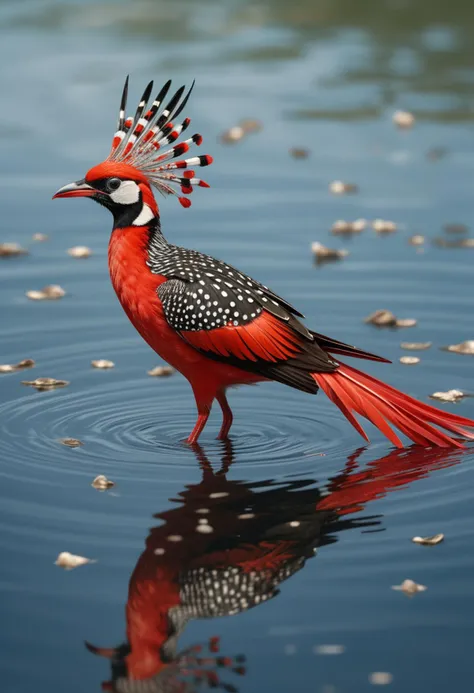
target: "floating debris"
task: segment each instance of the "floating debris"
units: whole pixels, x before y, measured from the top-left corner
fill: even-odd
[[[452,249],[461,248],[474,248],[474,238],[469,238],[449,240],[442,237],[435,237],[433,240],[433,244],[438,247],[443,248],[448,248]]]
[[[221,136],[221,142],[228,144],[234,143],[240,141],[244,137],[245,133],[244,128],[239,125],[230,128],[224,132]]]
[[[312,242],[311,249],[313,254],[318,262],[322,262],[332,260],[339,260],[349,255],[349,251],[342,249],[341,250],[328,248],[319,242]]]
[[[397,230],[397,226],[394,222],[382,219],[375,219],[372,223],[372,227],[375,232],[384,234],[388,233],[392,233]]]
[[[35,366],[35,361],[31,359],[25,359],[15,364],[6,364],[0,365],[0,373],[11,373],[26,369],[31,368]]]
[[[156,366],[156,367],[148,371],[147,370],[148,375],[156,377],[164,377],[172,375],[175,371],[176,370],[169,366]]]
[[[49,240],[49,236],[45,234],[41,233],[36,233],[32,236],[32,240],[38,242],[44,242],[48,240]]]
[[[64,297],[66,293],[64,289],[58,285],[49,285],[40,290],[30,290],[25,293],[27,297],[32,300],[55,300]]]
[[[256,119],[248,118],[240,120],[239,125],[243,130],[245,134],[250,134],[258,132],[263,129],[263,123]]]
[[[443,226],[444,231],[449,234],[464,234],[468,232],[468,228],[467,225],[460,223],[448,223]]]
[[[314,647],[313,650],[314,653],[320,655],[338,655],[342,654],[345,650],[345,646],[338,644],[327,644],[325,645],[319,645]]]
[[[430,349],[429,348],[432,346],[432,342],[426,342],[422,343],[422,342],[418,343],[414,342],[402,342],[400,345],[402,349],[417,351]]]
[[[416,536],[412,538],[412,542],[423,545],[427,545],[431,546],[436,545],[440,543],[444,540],[444,533],[439,533],[433,536],[425,537]]]
[[[44,391],[64,387],[69,385],[69,381],[59,380],[52,378],[41,377],[31,381],[22,381],[22,384],[36,388],[39,391]]]
[[[78,258],[89,258],[92,254],[92,250],[86,246],[74,246],[76,247],[69,248],[67,252],[71,257]]]
[[[54,564],[65,569],[66,570],[71,570],[83,565],[98,562],[95,560],[84,557],[72,554],[68,552],[61,552],[58,556]]]
[[[395,585],[391,588],[396,591],[402,591],[407,595],[411,596],[419,592],[422,592],[427,590],[426,586],[419,584],[414,581],[410,579],[406,579],[399,585]]]
[[[18,243],[0,243],[0,257],[12,257],[29,254],[28,251],[20,246]]]
[[[457,402],[467,396],[465,393],[460,390],[456,389],[452,389],[445,392],[440,391],[436,392],[430,395],[430,398],[440,401],[447,402]]]
[[[358,219],[354,221],[337,220],[333,225],[330,232],[334,235],[350,235],[360,233],[367,227],[367,220],[363,219]]]
[[[400,362],[401,363],[405,365],[415,365],[419,363],[421,358],[408,356],[404,356],[399,358]]]
[[[372,672],[369,676],[369,682],[373,685],[387,685],[393,682],[393,675],[388,672]]]
[[[92,481],[91,486],[100,491],[104,491],[115,486],[115,482],[110,480],[104,475],[99,475]]]
[[[411,327],[416,325],[417,321],[414,319],[398,319],[391,311],[384,309],[380,309],[369,315],[364,321],[367,324],[372,324],[381,327]]]
[[[409,244],[415,246],[420,246],[424,244],[425,242],[425,237],[422,235],[417,234],[412,236],[408,239]]]
[[[393,123],[398,127],[402,129],[406,129],[410,128],[414,125],[415,121],[415,117],[411,112],[400,110],[398,110],[393,114],[392,119]]]
[[[60,441],[59,442],[64,445],[68,447],[75,448],[83,446],[83,442],[78,439],[70,438],[63,438],[58,440]]]
[[[460,354],[474,355],[474,340],[467,340],[458,344],[450,345],[441,348],[443,350]]]
[[[295,147],[291,148],[290,148],[289,152],[292,157],[296,159],[304,159],[309,157],[310,153],[309,149]]]
[[[335,181],[331,182],[329,186],[329,190],[332,194],[336,195],[351,194],[358,192],[358,186],[354,184],[348,183],[338,180]]]
[[[91,362],[91,366],[97,369],[110,369],[115,367],[115,363],[113,361],[104,359],[101,359],[97,360],[92,360]]]

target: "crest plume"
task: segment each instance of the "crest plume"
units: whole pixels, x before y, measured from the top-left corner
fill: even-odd
[[[126,116],[129,77],[127,76],[122,94],[117,129],[114,135],[112,145],[107,161],[126,163],[141,171],[155,188],[163,194],[177,195],[180,202],[185,208],[192,204],[188,198],[180,195],[191,195],[194,186],[210,187],[205,181],[197,177],[191,167],[207,166],[213,162],[212,156],[206,155],[196,156],[185,159],[180,157],[186,154],[193,143],[199,146],[202,142],[202,136],[196,133],[189,138],[178,143],[178,138],[189,126],[191,121],[188,117],[178,124],[174,122],[184,109],[194,86],[194,81],[184,98],[185,86],[180,87],[169,101],[165,101],[171,86],[171,80],[167,81],[149,106],[153,85],[153,81],[148,84],[139,103],[134,116]]]

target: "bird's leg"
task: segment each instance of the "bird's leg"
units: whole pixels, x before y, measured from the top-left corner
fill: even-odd
[[[198,417],[195,425],[193,429],[186,442],[191,445],[197,443],[198,439],[204,428],[210,415],[211,407],[210,405],[204,405],[197,401]]]
[[[215,396],[222,410],[223,416],[223,421],[218,437],[219,440],[223,440],[227,439],[229,431],[232,425],[233,419],[233,415],[227,400],[226,396],[225,391],[221,391]]]

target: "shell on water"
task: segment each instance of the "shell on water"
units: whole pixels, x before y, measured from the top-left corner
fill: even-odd
[[[64,445],[68,447],[74,448],[83,446],[83,442],[78,439],[70,438],[63,438],[58,440],[60,441],[59,442]]]
[[[416,536],[412,538],[412,542],[417,544],[426,545],[432,546],[441,543],[444,539],[444,533],[439,533],[432,536],[426,537]]]
[[[92,255],[92,251],[89,247],[85,246],[75,246],[68,249],[67,253],[72,257],[81,259],[82,258],[87,258]]]
[[[296,159],[304,159],[309,157],[310,153],[309,149],[297,147],[292,147],[294,148],[290,148],[289,152],[292,157]]]
[[[427,587],[421,584],[419,584],[414,581],[410,579],[406,579],[399,585],[393,585],[392,589],[396,591],[402,591],[405,595],[411,596],[419,592],[427,591]]]
[[[403,356],[399,359],[401,364],[408,365],[415,365],[419,363],[421,359],[418,357],[407,356]]]
[[[430,348],[432,346],[432,342],[426,342],[422,343],[422,342],[418,343],[414,342],[402,342],[400,345],[402,349],[404,349],[414,351],[426,350]]]
[[[458,344],[450,345],[442,348],[447,351],[461,354],[474,355],[474,340],[467,340]]]
[[[28,254],[28,251],[20,246],[18,243],[0,243],[0,257],[13,257]]]
[[[49,285],[40,290],[30,290],[25,293],[27,297],[32,300],[56,300],[65,296],[66,292],[61,286],[57,285]]]
[[[377,219],[372,222],[372,227],[376,233],[392,233],[396,231],[397,227],[394,222],[382,219]]]
[[[43,233],[34,233],[31,239],[37,242],[44,242],[48,240],[49,240],[49,236]]]
[[[430,395],[430,398],[446,402],[456,402],[460,400],[466,396],[464,392],[460,390],[456,389],[452,389],[445,392],[440,391],[436,392]]]
[[[104,491],[115,486],[115,482],[114,482],[109,479],[104,475],[99,475],[92,481],[91,486],[100,491]]]
[[[329,187],[329,191],[333,194],[337,195],[350,194],[356,193],[358,190],[358,186],[354,184],[349,183],[345,183],[339,180],[337,180],[330,183]]]
[[[371,324],[381,327],[414,327],[417,323],[416,319],[407,318],[405,319],[399,319],[390,311],[386,309],[379,309],[365,318],[364,323]]]
[[[373,685],[387,685],[393,682],[393,675],[389,672],[372,672],[369,676],[369,682]]]
[[[409,243],[410,245],[419,246],[423,245],[425,241],[425,237],[423,235],[417,234],[412,236],[409,239]]]
[[[317,241],[312,243],[311,250],[316,259],[320,260],[336,260],[341,259],[349,255],[349,251],[342,249],[332,249],[325,246]]]
[[[398,110],[393,114],[392,119],[393,123],[398,127],[402,129],[407,129],[413,127],[415,121],[415,117],[411,112],[400,110]]]
[[[98,562],[95,560],[84,557],[72,554],[68,552],[61,552],[58,556],[54,564],[66,570],[71,570],[83,565]]]
[[[338,220],[335,222],[331,228],[331,233],[334,235],[349,235],[361,233],[367,226],[367,220],[361,218],[354,221]]]
[[[110,369],[115,367],[115,365],[113,361],[104,359],[101,359],[97,360],[92,360],[91,362],[91,366],[97,369]]]
[[[67,386],[69,385],[69,381],[59,380],[52,378],[41,377],[31,381],[22,381],[22,384],[33,387],[40,391],[46,390],[50,390]]]
[[[6,364],[0,365],[0,373],[11,373],[26,369],[31,368],[35,366],[35,361],[31,359],[24,359],[16,364]]]
[[[174,369],[172,367],[168,366],[156,366],[156,367],[148,371],[147,370],[148,375],[155,377],[164,377],[172,375],[174,373]]]

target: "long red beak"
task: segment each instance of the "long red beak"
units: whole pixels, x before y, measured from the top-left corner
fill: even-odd
[[[98,191],[86,183],[84,179],[79,181],[68,184],[59,189],[54,195],[52,199],[60,198],[77,197],[90,197],[95,195]]]

